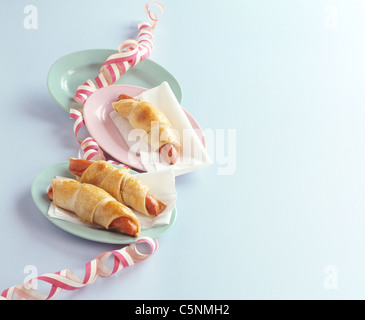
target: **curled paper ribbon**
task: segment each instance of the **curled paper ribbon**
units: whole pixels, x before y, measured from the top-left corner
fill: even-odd
[[[80,147],[84,152],[84,158],[87,160],[105,160],[105,158],[102,151],[98,145],[95,140],[90,137],[88,137],[81,143]],[[79,151],[79,158],[81,158],[81,155]]]
[[[147,22],[143,22],[138,25],[139,30],[138,41],[134,40],[126,40],[119,45],[119,52],[111,55],[107,59],[101,67],[99,75],[93,80],[89,79],[77,89],[75,94],[74,99],[78,104],[83,105],[89,96],[98,89],[111,85],[120,78],[120,76],[144,59],[150,56],[153,48],[153,34],[151,25]]]
[[[150,10],[148,2],[147,4],[146,2],[145,9],[146,14],[152,22],[152,28],[154,28],[159,19],[158,20],[157,15],[154,11]],[[165,14],[165,10],[162,4],[161,4],[157,2],[153,2],[150,4],[156,5],[161,11],[163,16]]]
[[[158,242],[148,237],[143,237],[128,246],[118,250],[109,251],[102,253],[95,259],[85,264],[85,270],[84,279],[80,280],[69,268],[55,273],[48,273],[30,280],[23,284],[19,284],[11,287],[3,291],[0,297],[0,300],[47,300],[58,294],[63,290],[73,290],[81,288],[93,283],[99,276],[107,277],[120,271],[124,268],[146,259],[154,253],[158,248]],[[42,281],[51,285],[50,291],[48,295],[43,294],[33,289],[37,281]],[[139,252],[137,246],[140,242],[149,245],[150,253],[146,254]],[[107,268],[106,263],[111,256],[114,256],[114,260],[113,269]]]
[[[83,84],[78,87],[74,96],[74,101],[81,105],[80,109],[70,108],[70,118],[75,119],[74,132],[77,140],[81,146],[81,150],[84,152],[84,158],[88,160],[97,160],[101,159],[105,160],[105,156],[95,140],[90,137],[83,140],[77,136],[80,129],[84,124],[82,113],[82,107],[90,95],[98,89],[111,85],[121,77],[124,73],[144,59],[148,58],[151,55],[153,47],[153,31],[158,20],[156,12],[150,10],[148,2],[145,6],[145,11],[148,17],[151,21],[151,24],[147,22],[141,22],[138,26],[139,32],[138,37],[138,41],[134,40],[127,40],[122,42],[119,46],[118,53],[110,55],[101,67],[99,75],[94,80],[89,79]],[[150,3],[158,7],[164,16],[165,11],[163,6],[157,2]]]
[[[99,75],[94,80],[89,79],[77,89],[75,94],[74,99],[78,104],[83,105],[89,96],[98,89],[112,84],[117,80],[127,71],[144,59],[149,57],[151,55],[153,47],[153,30],[155,27],[158,20],[157,14],[149,9],[149,5],[148,2],[145,6],[145,10],[148,17],[152,22],[151,24],[147,22],[142,22],[138,24],[139,33],[138,36],[138,41],[130,39],[123,42],[119,45],[119,52],[111,55],[107,59],[101,67]],[[165,12],[164,8],[159,2],[152,2],[152,4],[157,6],[161,10],[163,15]]]
[[[79,130],[85,125],[83,118],[83,116],[81,110],[77,109],[71,108],[69,117],[75,120],[73,129],[74,131],[75,136],[78,142],[81,144],[83,141],[82,139],[78,137]]]
[[[82,110],[74,109],[70,109],[70,118],[75,120],[73,128],[76,139],[80,145],[80,148],[78,157],[83,158],[87,160],[106,160],[104,154],[102,150],[97,143],[93,138],[89,137],[82,139],[78,136],[80,130],[85,124],[83,118]],[[84,156],[80,155],[83,151]]]

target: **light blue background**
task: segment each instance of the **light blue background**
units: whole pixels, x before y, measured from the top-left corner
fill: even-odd
[[[155,48],[151,58],[166,68],[179,80],[184,92],[182,105],[194,116],[204,130],[223,130],[228,155],[228,130],[236,130],[236,169],[232,175],[218,175],[218,169],[225,166],[217,155],[217,135],[209,139],[209,152],[215,162],[211,167],[177,178],[179,218],[171,231],[159,239],[160,249],[149,259],[108,278],[100,278],[93,284],[81,290],[60,293],[56,299],[365,299],[365,247],[365,97],[364,93],[365,77],[365,3],[359,0],[303,0],[162,1],[167,12],[155,29]],[[23,269],[29,265],[36,266],[39,275],[69,268],[82,278],[84,264],[102,253],[122,246],[91,242],[71,235],[52,225],[38,210],[32,200],[30,190],[33,179],[44,168],[77,155],[78,149],[68,114],[53,101],[46,87],[47,72],[55,60],[74,51],[97,48],[116,48],[124,40],[136,37],[136,24],[145,19],[144,1],[105,0],[52,1],[4,0],[0,12],[1,115],[0,120],[1,145],[0,242],[1,253],[0,291],[23,281],[28,274]],[[31,4],[38,8],[38,30],[26,30],[23,25],[25,6]]]

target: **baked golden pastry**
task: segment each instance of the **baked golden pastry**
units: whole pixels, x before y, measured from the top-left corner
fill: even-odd
[[[140,234],[141,228],[139,221],[131,209],[119,202],[104,190],[91,184],[81,183],[73,179],[65,178],[56,178],[51,180],[51,186],[48,192],[48,197],[56,206],[74,213],[82,220],[89,223],[95,223],[100,225],[107,229],[113,227],[118,229],[129,235],[137,237]]]
[[[120,202],[148,216],[154,217],[161,213],[167,205],[149,193],[149,188],[135,176],[129,173],[129,169],[116,167],[107,162],[101,160],[96,162],[80,159],[70,158],[69,163],[69,170],[75,175],[76,179],[82,183],[88,183],[99,187],[103,189]]]
[[[118,101],[112,103],[114,109],[121,115],[128,120],[132,127],[136,129],[144,129],[148,136],[148,141],[153,151],[159,150],[160,154],[164,157],[167,162],[172,165],[176,163],[181,151],[181,146],[175,130],[173,128],[172,124],[163,112],[154,105],[146,101],[141,101],[123,94],[118,97]],[[153,134],[153,127],[158,125],[158,136],[155,138]]]

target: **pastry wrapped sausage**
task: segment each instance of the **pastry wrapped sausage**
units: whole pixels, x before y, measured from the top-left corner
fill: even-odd
[[[149,193],[149,188],[136,177],[129,173],[129,169],[123,168],[117,168],[110,164],[101,160],[96,162],[80,159],[70,158],[69,163],[69,169],[76,177],[76,179],[82,183],[90,183],[103,189],[120,202],[148,216],[156,216],[162,212],[165,208],[166,204],[159,200]]]
[[[181,146],[171,123],[164,113],[154,105],[148,102],[135,99],[127,95],[123,94],[118,97],[118,101],[112,103],[114,109],[121,115],[128,120],[132,127],[136,129],[141,129],[145,130],[149,138],[148,140],[153,152],[159,150],[160,153],[166,160],[171,165],[175,164],[179,156],[181,150]],[[152,124],[157,122],[159,130],[159,140],[155,142],[151,136]]]
[[[73,212],[82,220],[89,223],[95,223],[100,225],[107,229],[114,227],[131,236],[139,236],[141,227],[137,218],[131,209],[119,202],[104,190],[93,185],[89,184],[81,183],[75,180],[67,178],[56,178],[51,180],[51,187],[48,192],[48,197],[53,201],[55,205],[66,210]]]

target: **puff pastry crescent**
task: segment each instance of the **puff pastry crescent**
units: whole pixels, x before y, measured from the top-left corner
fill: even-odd
[[[130,173],[128,168],[118,168],[105,161],[101,160],[94,162],[71,158],[69,167],[71,172],[75,174],[79,182],[91,184],[103,189],[120,202],[148,216],[155,216],[162,212],[165,208],[166,204],[149,194],[149,188],[135,176]],[[83,167],[84,170],[78,172],[73,170],[76,166]],[[149,209],[152,207],[148,204],[152,202],[157,207],[153,210]]]
[[[139,235],[141,228],[139,221],[131,209],[119,202],[104,190],[91,184],[81,183],[75,180],[67,178],[56,178],[51,180],[52,196],[54,204],[59,207],[73,212],[82,220],[89,223],[96,223],[108,229],[111,227],[118,227],[116,221],[122,221],[130,226],[134,226],[132,232],[131,228],[125,228],[121,230],[126,233],[135,236]]]
[[[152,151],[163,150],[170,153],[167,158],[167,161],[171,164],[176,163],[177,158],[181,151],[181,146],[175,130],[174,129],[171,123],[164,113],[154,105],[146,101],[141,101],[125,95],[121,95],[118,101],[112,103],[114,109],[121,115],[128,120],[132,127],[136,129],[142,129],[146,131],[149,143]],[[158,134],[154,134],[153,130],[154,126],[158,128]],[[169,148],[166,150],[165,146]]]

